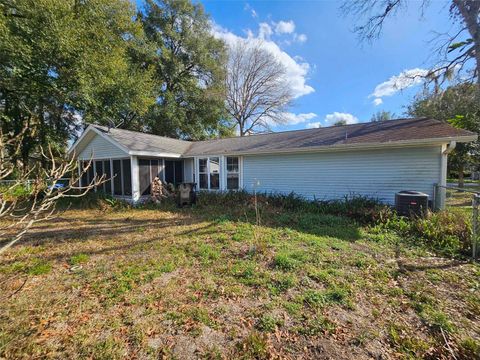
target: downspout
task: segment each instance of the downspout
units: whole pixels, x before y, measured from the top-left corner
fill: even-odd
[[[456,141],[451,141],[447,146],[447,147],[443,152],[444,155],[447,155],[451,153],[456,147]]]
[[[436,208],[441,210],[445,208],[446,193],[447,177],[447,172],[448,156],[456,147],[456,141],[452,141],[448,144],[442,145],[441,162],[440,187],[437,188],[438,192],[434,195],[437,197],[436,202]]]

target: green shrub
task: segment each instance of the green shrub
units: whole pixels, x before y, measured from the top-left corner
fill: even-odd
[[[377,221],[382,215],[386,208],[378,199],[352,194],[341,199],[335,200],[309,200],[292,192],[288,195],[277,193],[257,193],[257,208],[261,209],[269,207],[294,212],[337,215],[342,216],[346,216],[362,223],[371,223]],[[201,207],[206,206],[216,206],[225,207],[231,209],[246,208],[250,210],[255,210],[255,199],[254,195],[245,191],[228,191],[226,192],[199,192],[197,199],[197,205]]]
[[[454,256],[464,254],[468,254],[471,244],[471,226],[469,221],[463,214],[446,210],[433,213],[429,212],[424,218],[418,217],[407,218],[398,216],[392,211],[389,216],[378,222],[376,227],[373,230],[383,229],[392,230],[396,232],[404,239],[411,243],[425,246],[441,254],[449,256]]]

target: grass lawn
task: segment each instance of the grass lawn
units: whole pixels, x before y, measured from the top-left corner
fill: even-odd
[[[375,233],[341,217],[267,209],[262,212],[261,225],[255,225],[253,209],[227,209],[213,206],[182,209],[69,210],[53,221],[38,225],[22,244],[13,248],[0,261],[0,358],[147,358],[204,359],[333,358],[337,359],[388,358],[452,358],[451,351],[458,359],[480,356],[480,265],[435,257],[420,248],[405,246],[393,233]]]

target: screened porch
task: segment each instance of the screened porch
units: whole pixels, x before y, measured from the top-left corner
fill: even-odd
[[[80,186],[84,186],[90,184],[93,180],[95,176],[100,177],[104,176],[107,180],[102,184],[95,188],[96,193],[100,191],[116,197],[135,202],[150,195],[152,181],[157,177],[166,184],[172,184],[176,186],[183,182],[193,182],[193,162],[188,159],[168,158],[151,158],[131,156],[127,158],[92,159],[92,165],[82,175],[80,179]],[[80,161],[79,168],[79,172],[87,168],[89,161]]]

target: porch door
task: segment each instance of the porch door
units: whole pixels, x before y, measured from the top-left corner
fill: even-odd
[[[161,171],[162,159],[139,159],[139,169],[140,187],[140,191],[142,195],[149,195],[151,190],[151,184],[156,176],[161,177]]]
[[[165,182],[167,183],[171,183],[175,185],[179,184],[184,181],[183,180],[183,161],[181,160],[165,160]]]
[[[150,175],[150,160],[148,159],[139,159],[139,173],[140,187],[140,191],[141,195],[149,195],[150,193],[151,176]]]

